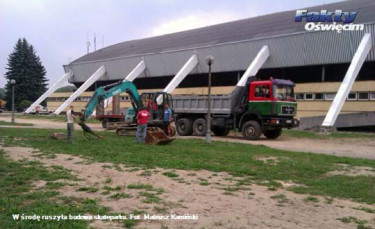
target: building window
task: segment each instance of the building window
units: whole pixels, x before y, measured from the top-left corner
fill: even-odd
[[[316,93],[315,96],[315,100],[324,100],[324,94],[322,93]]]
[[[352,101],[357,100],[357,93],[349,93],[347,99],[347,100]]]
[[[330,101],[334,99],[335,95],[335,93],[325,93],[325,100],[329,100]]]
[[[313,100],[314,98],[314,94],[312,93],[305,93],[304,95],[304,99],[307,100]]]
[[[358,100],[369,100],[369,93],[367,92],[359,92],[358,95]]]
[[[121,96],[120,101],[129,101],[129,96]]]
[[[370,100],[375,100],[375,92],[370,92]]]
[[[295,99],[298,100],[303,100],[304,96],[304,94],[302,93],[296,93],[295,95]]]

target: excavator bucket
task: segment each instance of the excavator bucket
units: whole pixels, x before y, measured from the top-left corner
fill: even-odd
[[[145,140],[146,144],[148,144],[155,145],[155,144],[159,145],[163,145],[168,144],[174,140],[174,138],[171,138],[165,134],[163,130],[157,127],[152,127],[147,129],[147,132]]]

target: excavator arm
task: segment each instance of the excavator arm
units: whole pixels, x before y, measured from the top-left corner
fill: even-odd
[[[84,122],[86,120],[92,115],[96,108],[100,103],[100,102],[105,100],[116,95],[118,95],[124,92],[126,92],[130,95],[132,105],[136,113],[138,112],[142,105],[141,100],[136,87],[132,82],[126,81],[125,81],[97,88],[89,102],[87,104],[84,110],[83,109],[83,114],[81,118]]]

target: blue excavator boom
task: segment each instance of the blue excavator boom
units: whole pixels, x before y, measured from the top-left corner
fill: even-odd
[[[131,102],[133,107],[135,111],[137,114],[142,105],[140,98],[140,96],[134,83],[127,81],[124,82],[121,82],[105,86],[100,87],[95,90],[94,94],[88,103],[83,111],[81,118],[84,122],[86,120],[92,115],[96,108],[100,103],[100,102],[105,100],[116,95],[118,95],[124,92],[128,93],[131,99]]]

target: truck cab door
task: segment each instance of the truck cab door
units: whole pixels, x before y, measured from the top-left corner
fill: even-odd
[[[253,82],[250,87],[249,100],[249,110],[256,112],[262,115],[271,115],[273,110],[273,105],[271,97],[272,95],[271,85],[268,83],[261,83]]]

